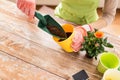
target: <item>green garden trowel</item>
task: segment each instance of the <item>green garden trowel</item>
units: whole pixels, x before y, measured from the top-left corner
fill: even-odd
[[[61,26],[49,15],[44,15],[44,16],[37,12],[35,12],[35,17],[37,17],[39,19],[38,26],[40,28],[46,32],[53,36],[55,36],[61,39],[66,39],[67,37],[65,32]]]

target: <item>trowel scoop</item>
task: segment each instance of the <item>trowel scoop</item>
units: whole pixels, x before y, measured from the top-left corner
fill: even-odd
[[[57,37],[61,39],[66,39],[67,37],[66,33],[65,32],[61,26],[62,25],[60,25],[49,15],[44,15],[44,16],[37,12],[35,12],[35,16],[38,20],[39,18],[38,27],[40,28],[51,35]]]

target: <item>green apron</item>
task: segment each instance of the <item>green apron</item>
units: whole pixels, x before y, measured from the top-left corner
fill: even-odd
[[[55,15],[56,15],[66,20],[73,22],[77,24],[83,25],[86,24],[96,21],[98,18],[97,10],[96,10],[98,6],[99,2],[99,0],[61,0],[61,3],[56,7],[55,11]]]

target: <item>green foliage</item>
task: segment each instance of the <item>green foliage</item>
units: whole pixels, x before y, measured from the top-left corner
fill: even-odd
[[[87,55],[89,55],[89,57],[93,58],[91,57],[95,57],[96,60],[98,55],[99,54],[103,52],[105,52],[104,46],[105,47],[113,48],[113,45],[107,42],[107,37],[103,38],[98,38],[93,34],[99,30],[95,29],[96,30],[92,32],[88,31],[87,33],[88,35],[84,37],[84,43],[83,41],[81,51],[86,51]]]

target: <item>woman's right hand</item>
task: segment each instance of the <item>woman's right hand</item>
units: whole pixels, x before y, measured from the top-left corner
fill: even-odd
[[[17,7],[23,12],[27,15],[28,15],[29,19],[33,19],[34,17],[36,6],[35,0],[17,0]]]
[[[78,52],[82,47],[82,43],[84,42],[84,36],[87,36],[87,31],[94,31],[94,29],[89,25],[84,25],[82,26],[78,26],[74,28],[74,32],[75,32],[73,39],[72,37],[72,42],[71,46],[74,51],[74,52]]]
[[[74,51],[75,52],[77,52],[81,49],[82,45],[83,41],[84,43],[84,36],[87,36],[87,32],[83,27],[79,26],[74,28],[74,34],[75,32],[73,39],[72,37],[72,42],[71,46]]]

